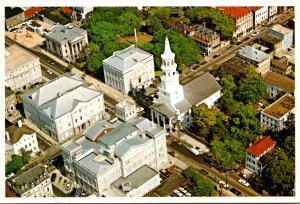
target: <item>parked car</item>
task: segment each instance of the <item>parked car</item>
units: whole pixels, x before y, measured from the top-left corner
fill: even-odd
[[[250,37],[246,37],[243,41],[246,41],[250,39]]]
[[[234,188],[230,189],[231,192],[238,196],[241,196],[242,193],[236,189]]]
[[[173,169],[169,167],[169,168],[164,169],[169,173],[171,174],[175,171]]]
[[[165,169],[161,169],[160,172],[161,174],[167,177],[171,176],[170,175],[170,173],[168,173]]]
[[[200,169],[199,172],[205,175],[208,175],[210,173],[204,169]]]
[[[212,57],[215,58],[216,58],[220,56],[222,54],[216,54]]]
[[[52,71],[48,69],[47,72],[50,76],[51,75],[53,74]]]
[[[257,35],[259,33],[257,31],[251,34],[252,38],[253,37]]]
[[[53,61],[49,60],[48,59],[47,63],[53,65],[55,64]]]
[[[250,185],[247,181],[243,179],[239,179],[238,182],[243,185],[247,187]]]
[[[183,187],[179,187],[179,191],[180,191],[185,194],[187,193],[187,189],[186,191]]]
[[[224,182],[225,181],[220,180],[219,183],[221,185],[225,188],[227,188],[225,189],[229,188],[229,185]]]
[[[192,194],[188,192],[185,194],[187,197],[191,197],[192,195]]]
[[[199,64],[202,65],[203,65],[207,63],[207,61],[203,61]]]
[[[189,152],[192,152],[195,156],[196,154],[196,156],[200,154],[200,153],[197,149],[193,148],[188,149],[191,151]]]
[[[174,190],[174,193],[180,197],[183,197],[183,194],[179,191],[178,190]]]
[[[168,153],[174,157],[178,157],[178,155],[175,151],[171,151]]]
[[[12,178],[10,177],[14,176],[14,173],[11,173],[7,175],[6,178],[7,179]]]

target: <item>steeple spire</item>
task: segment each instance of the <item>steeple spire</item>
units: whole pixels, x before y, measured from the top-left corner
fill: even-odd
[[[164,52],[161,56],[162,58],[167,59],[171,59],[175,57],[175,55],[171,50],[168,38],[166,35],[165,42],[165,47]]]

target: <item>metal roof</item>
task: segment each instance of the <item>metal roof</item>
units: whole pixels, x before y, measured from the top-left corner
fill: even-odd
[[[264,60],[268,58],[269,56],[269,55],[251,46],[246,46],[242,48],[238,51],[238,54],[243,57],[259,63]]]
[[[130,149],[136,146],[143,144],[149,140],[148,136],[147,138],[146,136],[144,139],[137,135],[123,141],[119,144],[117,146],[115,149],[115,152],[114,152],[116,156],[121,157],[125,155]]]
[[[137,128],[127,123],[123,123],[119,125],[112,130],[107,133],[98,139],[98,142],[100,142],[108,146],[108,147],[112,145],[117,143],[117,142],[121,140],[127,136],[137,131]]]
[[[71,42],[79,38],[83,37],[83,34],[87,32],[87,31],[81,28],[73,26],[73,24],[69,23],[70,24],[62,25],[54,25],[51,30],[50,33],[46,34],[46,38],[50,38],[58,42],[69,41]]]
[[[153,59],[153,55],[142,50],[138,48],[133,45],[131,45],[131,46],[123,50],[118,51],[114,52],[112,56],[104,60],[103,59],[103,64],[107,64],[116,69],[122,72],[124,72],[128,70],[130,70],[130,68],[139,63],[140,63],[149,58]]]

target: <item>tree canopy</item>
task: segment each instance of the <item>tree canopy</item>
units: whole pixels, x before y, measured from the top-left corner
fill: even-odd
[[[29,162],[30,158],[29,153],[25,152],[22,156],[16,155],[12,155],[12,161],[10,161],[10,162],[6,164],[5,168],[5,172],[6,174],[15,173],[19,171],[23,166]]]
[[[294,185],[293,177],[292,174],[294,167],[293,163],[290,161],[288,155],[281,149],[279,149],[270,156],[268,165],[264,171],[264,175],[265,181],[268,185],[267,186],[271,192],[272,194],[283,193],[286,195],[289,191],[293,189]]]
[[[191,22],[200,24],[205,23],[207,27],[217,31],[220,33],[221,39],[231,39],[232,35],[232,34],[235,30],[235,23],[232,17],[229,16],[223,13],[219,10],[214,8],[202,7],[194,7],[187,10],[185,16],[189,18]]]
[[[214,191],[214,185],[212,181],[199,174],[193,167],[189,167],[184,170],[184,173],[194,181],[196,185],[194,187],[193,192],[195,196],[205,196],[207,197],[211,195]]]

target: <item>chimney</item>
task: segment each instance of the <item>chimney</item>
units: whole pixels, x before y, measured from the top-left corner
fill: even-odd
[[[8,131],[5,131],[5,139],[8,141],[10,141],[10,137]]]
[[[261,134],[259,137],[260,140],[264,138],[263,137]]]
[[[22,120],[18,120],[17,124],[18,122],[18,127],[21,128],[23,123],[22,124]]]
[[[252,145],[252,142],[250,142],[249,147],[253,146]]]

